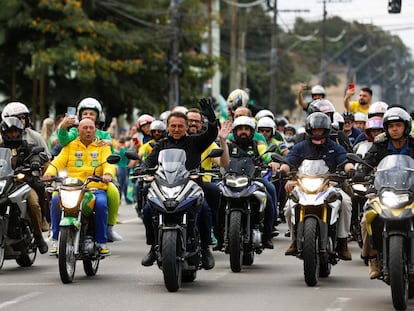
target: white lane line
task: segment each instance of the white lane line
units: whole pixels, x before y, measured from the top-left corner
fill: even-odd
[[[352,300],[351,299],[347,297],[338,297],[324,310],[327,311],[339,311],[344,310],[345,307],[348,301]]]
[[[42,292],[33,292],[31,293],[17,297],[14,299],[0,303],[0,309],[4,309],[12,305],[14,305],[25,301],[40,295],[42,295]]]
[[[123,224],[137,222],[137,224],[139,220],[137,217],[135,218],[123,220],[119,220],[119,223],[116,224]]]

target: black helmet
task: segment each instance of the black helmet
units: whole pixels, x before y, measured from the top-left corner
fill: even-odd
[[[410,134],[412,126],[412,120],[408,112],[403,109],[399,107],[392,107],[386,111],[383,117],[383,126],[386,134],[388,138],[390,137],[388,131],[388,127],[391,122],[395,122],[399,121],[404,123],[405,127],[403,135],[407,137]]]
[[[4,118],[0,125],[1,136],[6,147],[9,148],[13,149],[18,147],[22,144],[23,140],[23,135],[24,127],[21,121],[16,117],[8,117]],[[16,137],[12,137],[10,138],[7,134],[7,132],[12,129],[16,129],[19,133],[20,134]]]
[[[306,132],[308,136],[312,142],[313,143],[317,145],[323,144],[326,141],[330,134],[331,125],[331,121],[327,115],[323,113],[319,112],[314,112],[307,117],[305,127]],[[314,129],[324,129],[323,133],[320,135],[313,135],[312,130]]]
[[[356,121],[355,120],[354,114],[351,112],[344,112],[342,115],[345,121],[346,120],[350,120],[352,122]]]

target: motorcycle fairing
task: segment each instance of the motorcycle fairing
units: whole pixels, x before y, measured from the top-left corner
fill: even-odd
[[[81,225],[80,221],[75,217],[74,217],[67,216],[62,218],[59,224],[59,226],[64,227],[74,226],[75,228],[79,230]]]

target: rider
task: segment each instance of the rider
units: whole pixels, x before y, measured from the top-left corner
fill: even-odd
[[[403,109],[399,107],[392,107],[386,111],[383,117],[383,126],[385,131],[385,135],[378,135],[374,141],[373,145],[366,154],[364,159],[371,167],[376,167],[382,159],[391,154],[404,154],[414,158],[414,137],[410,135],[412,124],[410,115]],[[376,250],[371,248],[368,237],[366,225],[366,219],[364,215],[361,221],[361,231],[363,240],[362,257],[369,259],[369,277],[372,279],[378,278],[381,274],[381,269],[379,261],[377,259],[377,254]],[[366,167],[366,173],[370,170]]]
[[[65,146],[74,140],[78,137],[78,130],[76,126],[77,122],[86,118],[88,118],[95,122],[95,127],[99,124],[103,114],[102,105],[94,98],[88,97],[81,100],[77,108],[78,120],[74,116],[66,116],[62,121],[58,129],[58,138],[60,146]],[[110,242],[122,240],[122,237],[112,228],[116,223],[116,221],[120,204],[120,197],[118,188],[112,182],[107,185],[108,205],[108,241]],[[96,128],[96,135],[99,141],[97,142],[99,146],[110,146],[113,153],[115,150],[112,144],[112,139],[109,132]]]
[[[95,200],[94,212],[95,232],[95,237],[100,255],[110,255],[110,252],[106,245],[107,240],[108,206],[106,190],[116,173],[116,167],[106,162],[106,158],[111,154],[110,146],[100,145],[96,138],[96,129],[94,121],[88,118],[84,118],[79,122],[78,131],[78,138],[66,145],[45,172],[44,177],[45,180],[50,179],[50,176],[55,175],[60,171],[66,168],[68,176],[80,178],[84,182],[88,176],[91,176],[96,168],[96,175],[102,176],[102,182],[97,183],[93,182],[88,184],[88,188],[99,188],[94,192]],[[57,241],[59,233],[59,225],[61,214],[59,206],[59,196],[54,196],[51,200],[52,240],[50,254],[56,254],[57,250]],[[98,167],[99,163],[105,163]]]
[[[188,127],[188,118],[184,113],[177,111],[173,111],[168,117],[167,122],[168,136],[156,144],[151,153],[143,163],[141,168],[152,168],[157,166],[159,152],[164,149],[177,148],[186,151],[186,161],[185,165],[188,171],[195,169],[199,166],[201,159],[201,155],[210,145],[216,138],[218,133],[217,122],[213,106],[211,99],[200,99],[200,105],[203,113],[208,120],[207,129],[199,135],[187,135]],[[202,261],[203,266],[206,270],[214,268],[214,258],[209,248],[211,237],[211,228],[209,225],[209,219],[205,216],[209,213],[207,204],[203,204],[198,221],[198,225],[200,233]],[[148,204],[145,204],[143,212],[143,220],[146,230],[147,244],[152,246],[147,255],[143,258],[141,263],[145,266],[151,266],[156,260],[154,228],[152,216],[152,212]]]
[[[20,102],[9,102],[4,108],[1,115],[3,120],[8,117],[16,117],[20,120],[23,125],[24,130],[23,133],[23,140],[30,144],[35,146],[39,146],[44,148],[44,152],[50,157],[50,153],[47,145],[41,134],[34,130],[30,128],[31,124],[30,116],[30,112],[26,105]],[[47,220],[49,219],[49,210],[47,200],[44,189],[44,185],[40,178],[38,180],[34,180],[32,184],[33,189],[36,191],[38,197],[42,212],[43,217]]]
[[[296,144],[290,151],[285,158],[287,164],[283,164],[280,168],[283,172],[288,172],[292,169],[297,169],[304,159],[324,159],[331,173],[336,171],[338,166],[348,172],[352,171],[354,166],[350,163],[343,164],[346,162],[346,150],[340,145],[329,139],[331,127],[331,120],[326,114],[319,112],[314,112],[307,117],[305,126],[308,139]],[[352,209],[351,198],[341,189],[339,189],[342,195],[341,210],[338,222],[337,237],[338,242],[336,250],[340,259],[347,260],[351,260],[352,256],[347,246],[347,241],[350,226]],[[292,238],[292,242],[284,255],[295,255],[297,250],[295,231],[290,221],[291,217],[291,208],[286,208],[285,213],[285,217],[288,223]],[[292,191],[295,185],[293,181],[288,181],[285,188],[288,193]]]
[[[258,144],[256,140],[254,140],[254,136],[256,125],[252,118],[245,116],[241,116],[234,120],[233,125],[233,132],[234,138],[228,146],[230,154],[230,158],[246,156],[254,158],[255,161],[266,162],[264,153],[267,148],[265,144]],[[264,178],[262,180],[266,188],[267,198],[265,210],[263,235],[262,238],[262,243],[265,248],[273,249],[272,234],[274,214],[275,209],[274,207],[276,203],[273,199],[276,195],[272,197],[269,193],[276,193],[274,185]]]
[[[304,83],[300,83],[298,88],[297,97],[297,101],[299,105],[303,108],[306,112],[308,108],[310,103],[306,102],[306,101],[303,96],[303,91],[305,91],[308,87],[308,85]],[[326,92],[324,88],[320,85],[316,85],[311,88],[311,97],[312,101],[318,99],[322,99],[326,97]]]
[[[25,165],[24,161],[31,152],[35,145],[30,144],[23,139],[24,126],[18,118],[14,117],[7,117],[2,120],[0,127],[1,131],[1,136],[3,141],[0,145],[0,147],[8,148],[12,150],[12,165],[13,169]],[[43,240],[41,225],[42,227],[42,219],[41,208],[39,202],[39,198],[33,187],[34,177],[30,176],[27,181],[28,184],[31,188],[27,199],[29,215],[33,226],[34,237],[41,254],[46,253],[48,249],[47,243]],[[38,170],[42,164],[38,160],[33,158],[31,165],[31,169]],[[45,191],[43,187],[43,192]]]

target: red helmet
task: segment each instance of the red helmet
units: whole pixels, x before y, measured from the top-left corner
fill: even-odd
[[[138,118],[137,123],[138,128],[140,128],[144,125],[146,124],[150,124],[156,119],[150,115],[146,114],[143,114]]]

